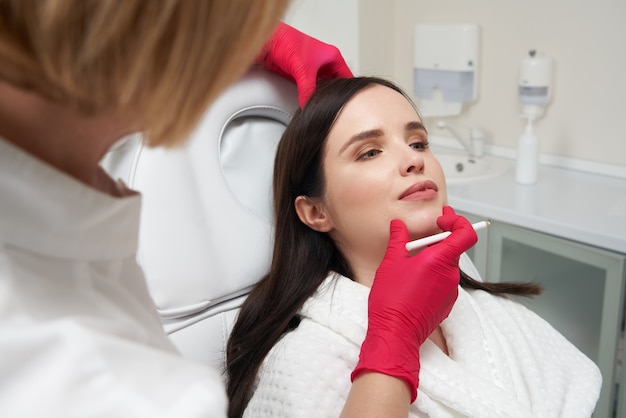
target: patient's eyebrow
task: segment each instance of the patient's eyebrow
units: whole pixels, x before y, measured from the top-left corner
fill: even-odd
[[[339,154],[343,153],[345,150],[355,143],[369,139],[376,138],[384,136],[384,130],[377,128],[379,129],[374,129],[363,131],[352,136],[350,138],[339,150]],[[405,126],[405,131],[408,132],[420,130],[427,133],[425,126],[421,122],[417,121],[410,121]]]
[[[356,134],[351,137],[339,150],[339,154],[343,153],[348,147],[355,143],[369,139],[383,136],[384,134],[382,129],[370,129],[372,130],[367,130]]]
[[[411,121],[406,124],[405,129],[407,132],[417,130],[421,130],[427,133],[427,131],[425,127],[421,122],[417,121]]]

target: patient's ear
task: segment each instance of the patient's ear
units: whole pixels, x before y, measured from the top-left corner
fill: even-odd
[[[332,228],[332,223],[328,215],[325,210],[325,207],[322,202],[303,196],[298,196],[295,200],[294,204],[297,215],[301,221],[312,229],[319,232],[329,232]]]

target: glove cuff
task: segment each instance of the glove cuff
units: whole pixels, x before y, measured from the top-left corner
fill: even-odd
[[[351,381],[353,381],[361,374],[365,372],[375,372],[380,373],[401,379],[406,383],[409,388],[411,395],[411,403],[414,402],[417,396],[417,389],[419,381],[419,372],[420,368],[419,355],[419,346],[417,341],[411,342],[388,335],[371,334],[369,331],[361,347],[359,361],[356,367],[351,374]]]

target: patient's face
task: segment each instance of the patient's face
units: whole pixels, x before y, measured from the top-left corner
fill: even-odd
[[[443,206],[447,204],[447,195],[444,175],[439,163],[428,148],[427,134],[418,115],[409,102],[398,92],[380,85],[372,85],[354,96],[342,110],[328,136],[323,160],[326,183],[323,201],[333,225],[330,235],[348,258],[351,264],[365,262],[377,266],[383,256],[388,241],[390,221],[395,218],[403,220],[406,224],[413,240],[440,231],[436,224],[437,217],[441,215]]]

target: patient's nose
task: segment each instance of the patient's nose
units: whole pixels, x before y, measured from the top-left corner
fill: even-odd
[[[403,160],[401,164],[401,170],[403,175],[407,175],[411,173],[416,174],[424,172],[424,159],[421,153],[417,152],[409,147],[408,152],[406,150],[403,155]]]

